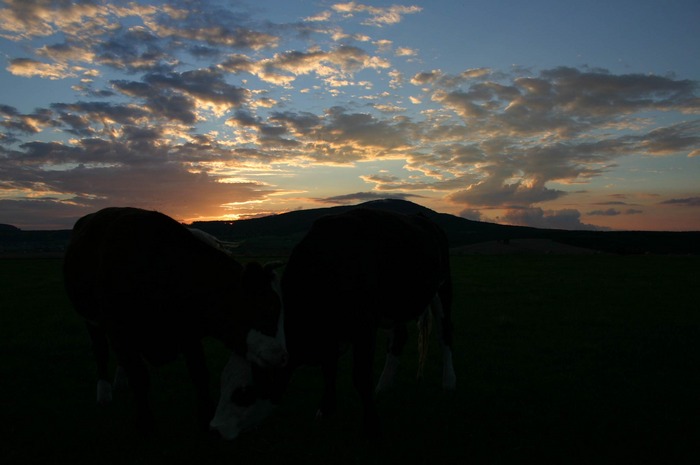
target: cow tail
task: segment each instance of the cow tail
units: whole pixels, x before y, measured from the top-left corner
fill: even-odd
[[[424,313],[419,317],[417,322],[418,326],[418,350],[419,354],[417,378],[422,379],[427,358],[430,339],[430,335],[432,328],[432,313],[429,306]]]

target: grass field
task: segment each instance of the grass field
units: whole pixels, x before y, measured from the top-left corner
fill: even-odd
[[[415,333],[407,348],[396,388],[377,399],[386,437],[381,444],[367,444],[360,435],[360,408],[347,371],[348,358],[339,380],[339,410],[336,419],[317,425],[314,415],[321,388],[320,374],[311,368],[298,371],[282,405],[258,430],[227,443],[195,431],[193,395],[183,362],[153,370],[152,397],[159,425],[158,434],[146,442],[132,432],[130,394],[121,392],[109,408],[95,406],[95,369],[82,323],[69,306],[62,289],[59,259],[0,259],[0,463],[139,464],[163,463],[232,464],[357,464],[618,463],[696,463],[700,436],[700,257],[648,256],[541,256],[454,256],[457,392],[448,394],[441,391],[439,352],[434,344],[424,380],[416,382]],[[228,357],[225,349],[215,341],[206,341],[214,389],[218,389],[218,373]],[[383,361],[377,357],[377,374]]]

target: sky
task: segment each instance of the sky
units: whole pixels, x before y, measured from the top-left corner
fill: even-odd
[[[69,229],[79,217],[107,206],[134,206],[161,211],[181,221],[230,220],[386,198],[406,199],[436,210],[475,220],[549,228],[607,230],[700,230],[700,3],[696,1],[556,0],[506,1],[492,0],[350,1],[227,0],[125,1],[3,0],[0,9],[0,222],[26,229]]]

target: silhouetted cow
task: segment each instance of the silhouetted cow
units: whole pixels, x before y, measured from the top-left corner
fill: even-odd
[[[233,350],[233,357],[248,365],[252,362],[261,366],[284,364],[287,358],[283,342],[275,338],[281,332],[279,298],[272,285],[274,273],[256,264],[244,267],[223,251],[164,214],[133,208],[108,208],[81,218],[74,227],[64,264],[65,287],[76,310],[86,321],[98,367],[98,402],[110,400],[108,373],[109,345],[115,351],[119,366],[124,367],[135,396],[140,427],[150,428],[153,419],[148,400],[149,378],[144,359],[154,365],[165,364],[184,354],[198,398],[198,420],[205,427],[213,415],[214,405],[209,393],[209,379],[201,343],[203,336],[214,336]],[[248,380],[233,380],[234,387]]]
[[[451,281],[447,238],[435,224],[422,216],[408,216],[376,210],[356,209],[342,214],[324,217],[316,221],[309,233],[293,250],[282,278],[285,335],[290,361],[276,381],[278,390],[284,390],[294,369],[301,365],[320,365],[325,379],[325,388],[318,414],[326,415],[334,411],[336,402],[335,385],[338,359],[344,346],[351,345],[353,350],[353,381],[364,406],[365,430],[371,437],[379,433],[379,424],[373,399],[373,365],[377,328],[382,327],[393,330],[384,371],[377,386],[377,392],[389,386],[398,366],[398,357],[407,339],[406,324],[410,319],[425,323],[428,306],[437,318],[443,349],[443,387],[455,389],[456,379],[452,364]],[[421,353],[428,348],[424,342]]]

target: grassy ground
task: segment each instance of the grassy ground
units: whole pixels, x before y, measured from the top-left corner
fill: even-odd
[[[424,381],[415,381],[416,353],[413,333],[395,390],[377,399],[386,437],[381,444],[368,444],[360,437],[360,410],[346,366],[339,379],[339,413],[333,421],[318,425],[313,418],[321,387],[320,374],[310,368],[298,371],[282,406],[259,429],[232,442],[220,441],[195,431],[193,395],[183,362],[153,370],[153,401],[159,423],[158,435],[146,441],[132,433],[130,395],[121,392],[109,408],[95,406],[95,369],[82,323],[70,308],[62,290],[59,260],[0,260],[0,463],[142,464],[159,463],[313,464],[346,463],[378,464],[509,463],[695,463],[700,442],[700,305],[699,259],[695,257],[629,256],[541,256],[454,256],[457,393],[447,394],[441,391],[439,352],[434,345]],[[227,359],[226,351],[215,341],[206,342],[216,390],[218,373]]]

